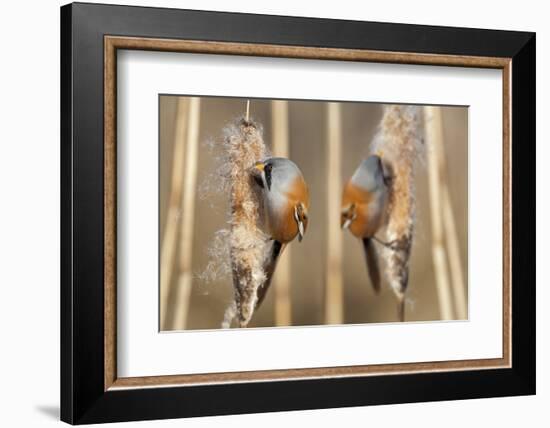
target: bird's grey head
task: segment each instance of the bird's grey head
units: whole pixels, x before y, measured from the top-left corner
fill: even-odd
[[[277,191],[282,192],[287,191],[286,187],[291,185],[294,181],[295,178],[301,176],[301,172],[295,163],[285,158],[276,157],[270,158],[256,164],[253,169],[253,176],[258,185],[268,191],[273,192]]]
[[[381,159],[378,155],[373,155],[362,161],[352,177],[351,180],[354,185],[370,192],[374,191],[385,186],[384,171]]]

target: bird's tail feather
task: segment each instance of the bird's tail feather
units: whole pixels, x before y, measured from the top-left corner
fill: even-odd
[[[370,279],[374,290],[377,294],[380,292],[381,284],[381,277],[378,256],[377,251],[371,238],[363,238],[363,243],[365,254],[366,262]]]
[[[277,263],[286,245],[274,239],[270,253],[266,258],[263,269],[266,276],[265,282],[258,288],[257,292],[257,296],[256,309],[260,306],[264,299],[273,277]]]

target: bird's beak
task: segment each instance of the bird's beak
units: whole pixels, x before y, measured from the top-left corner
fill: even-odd
[[[303,239],[305,233],[304,226],[302,221],[299,221],[298,224],[298,228],[299,235],[298,237],[300,243]]]
[[[264,171],[265,165],[263,162],[256,162],[254,166],[255,169],[261,172]]]
[[[355,204],[351,204],[350,206],[342,210],[341,215],[341,226],[343,230],[348,229],[352,222],[356,219],[357,215],[355,211]]]

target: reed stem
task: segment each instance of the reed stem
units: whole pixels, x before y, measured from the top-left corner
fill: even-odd
[[[173,315],[173,305],[170,305],[170,299],[172,294],[171,283],[172,275],[174,268],[176,250],[177,228],[179,220],[179,214],[180,202],[182,198],[183,186],[183,171],[185,147],[185,142],[187,130],[187,118],[189,106],[189,102],[188,98],[180,97],[177,102],[172,163],[172,170],[170,188],[169,201],[164,232],[161,245],[160,270],[160,329],[165,330],[169,329]]]
[[[192,278],[192,253],[196,189],[198,158],[200,115],[200,98],[194,97],[190,99],[186,142],[183,189],[183,196],[181,202],[181,218],[179,236],[179,257],[177,286],[174,298],[177,306],[173,323],[173,329],[184,330],[186,326],[190,302]]]
[[[291,268],[290,264],[292,247],[289,245],[281,255],[273,279],[273,283],[275,295],[275,324],[278,326],[288,326],[292,325],[292,313],[290,288],[291,284]],[[272,126],[272,151],[274,156],[289,158],[289,130],[288,101],[283,101],[275,100],[271,102]]]
[[[445,229],[446,241],[449,259],[449,263],[453,289],[453,293],[455,305],[456,313],[459,319],[467,319],[467,306],[466,287],[463,275],[462,265],[459,248],[458,239],[453,211],[448,186],[445,185],[443,191],[443,221]]]
[[[327,103],[327,143],[328,149],[327,160],[328,160],[326,173],[327,181],[327,245],[325,310],[326,324],[342,324],[344,317],[343,283],[342,274],[342,233],[340,229],[341,181],[341,107],[340,103]]]
[[[441,114],[441,109],[438,107],[426,106],[424,112],[426,141],[428,148],[427,152],[428,166],[428,177],[429,181],[432,235],[432,253],[440,310],[441,319],[446,320],[453,319],[453,306],[451,288],[447,266],[447,253],[444,243],[443,214],[443,195],[445,186],[442,182],[443,156],[443,134]]]

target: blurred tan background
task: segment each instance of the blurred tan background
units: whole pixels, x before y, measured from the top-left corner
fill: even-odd
[[[325,291],[327,230],[326,219],[326,166],[327,162],[326,125],[326,102],[288,101],[289,156],[301,169],[310,188],[310,220],[306,236],[301,243],[293,241],[290,269],[290,292],[292,325],[317,325],[325,323]],[[209,282],[199,277],[209,263],[208,248],[216,231],[226,227],[227,195],[210,191],[206,198],[199,197],[198,190],[194,196],[194,220],[192,246],[191,283],[185,329],[219,329],[226,309],[233,299],[231,275]],[[425,161],[418,164],[416,184],[417,214],[406,304],[406,321],[424,321],[441,319],[432,258],[428,175]],[[467,282],[468,179],[468,110],[464,107],[442,107],[443,136],[450,198],[456,226],[463,276]],[[344,323],[396,322],[396,304],[394,295],[385,283],[379,296],[373,293],[367,274],[361,242],[343,230],[343,249]],[[382,116],[383,105],[379,104],[341,102],[342,153],[341,178],[343,184],[352,175],[362,158],[369,154],[369,145]],[[198,155],[196,189],[200,188],[214,171],[216,163],[207,142],[221,141],[223,128],[235,118],[244,114],[247,99],[229,98],[201,98],[198,134]],[[177,96],[160,96],[160,244],[162,248],[168,222],[178,222],[178,216],[169,217],[168,210],[172,176],[178,100]],[[251,99],[250,117],[263,125],[265,142],[270,148],[272,128],[271,101]],[[264,302],[255,314],[249,327],[274,327],[274,291],[270,289]],[[167,326],[173,325],[182,302],[165,290],[167,297],[166,304],[161,303],[160,316],[167,319]],[[175,288],[178,275],[171,275],[168,287]]]

